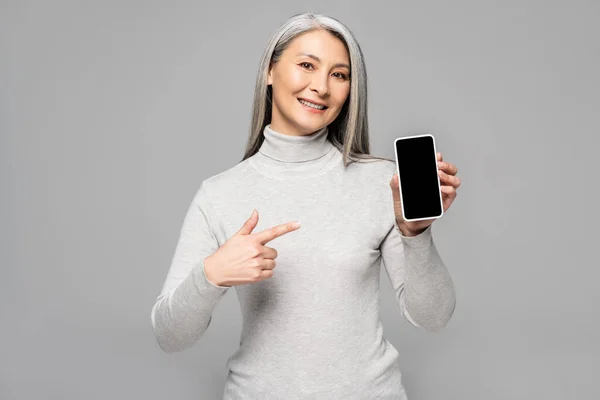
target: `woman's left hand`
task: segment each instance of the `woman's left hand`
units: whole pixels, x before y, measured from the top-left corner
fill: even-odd
[[[440,178],[443,208],[444,212],[447,211],[457,195],[457,190],[461,183],[459,178],[456,176],[458,169],[454,164],[444,161],[440,152],[437,153],[438,169],[438,174]],[[406,236],[415,236],[421,233],[435,221],[435,219],[407,222],[402,216],[402,209],[399,191],[399,186],[398,173],[396,172],[389,183],[392,191],[394,207],[394,211],[398,225],[402,233]]]

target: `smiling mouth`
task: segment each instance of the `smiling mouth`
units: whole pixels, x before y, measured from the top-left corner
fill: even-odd
[[[312,108],[316,110],[324,111],[325,110],[329,108],[327,106],[323,106],[323,108],[316,108],[309,105],[306,103],[310,103],[305,100],[300,99],[298,98],[299,103],[308,107]]]

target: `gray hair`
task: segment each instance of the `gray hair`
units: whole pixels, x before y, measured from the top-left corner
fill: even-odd
[[[372,159],[394,161],[390,159],[370,155],[367,108],[367,75],[363,54],[360,47],[351,31],[342,23],[334,18],[323,15],[310,13],[295,14],[283,23],[271,38],[265,50],[259,66],[256,82],[254,97],[252,117],[248,141],[242,161],[254,155],[259,149],[264,141],[263,130],[271,121],[272,88],[267,83],[268,72],[271,62],[275,63],[279,60],[283,52],[297,36],[307,32],[319,29],[325,30],[332,34],[343,42],[349,54],[351,70],[350,75],[350,93],[338,116],[328,127],[328,139],[342,154],[345,167],[354,161]]]

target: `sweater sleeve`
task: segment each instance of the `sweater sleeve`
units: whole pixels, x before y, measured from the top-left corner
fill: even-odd
[[[431,332],[436,332],[445,327],[453,314],[455,308],[456,298],[454,286],[448,270],[439,255],[432,237],[431,226],[417,236],[407,237],[400,232],[392,208],[391,212],[394,225],[381,243],[380,249],[384,266],[391,283],[402,314],[412,325]]]
[[[202,335],[210,325],[213,311],[224,294],[230,287],[218,286],[207,279],[204,269],[204,260],[218,249],[218,243],[211,230],[208,217],[209,207],[206,196],[206,186],[204,180],[192,201],[185,216],[171,264],[161,291],[151,311],[151,322],[157,342],[163,351],[170,353],[183,350],[192,346]]]

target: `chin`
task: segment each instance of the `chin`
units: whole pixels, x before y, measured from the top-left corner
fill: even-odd
[[[296,126],[301,130],[308,133],[308,132],[312,133],[326,126],[331,123],[323,119],[317,118],[310,118],[300,118],[296,119]]]
[[[304,133],[308,135],[313,133],[321,129],[326,125],[314,123],[310,124],[298,124],[299,129]]]

